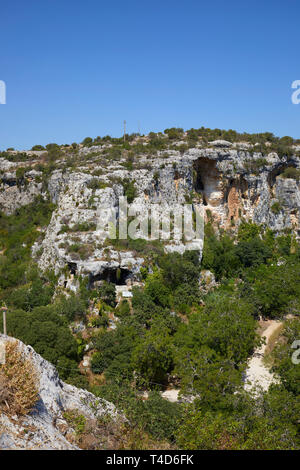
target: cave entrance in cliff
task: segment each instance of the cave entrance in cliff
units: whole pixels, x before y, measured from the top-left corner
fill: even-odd
[[[77,269],[77,264],[75,263],[69,262],[68,265],[68,269],[69,267],[70,274],[76,275]]]
[[[102,281],[106,281],[112,283],[116,285],[125,285],[127,280],[131,277],[131,271],[127,269],[123,268],[112,268],[108,267],[103,270],[103,272],[98,274],[94,276],[90,274],[89,284],[90,288],[94,287],[95,282]]]
[[[196,160],[193,165],[193,187],[196,192],[202,195],[203,203],[204,205],[208,205],[208,197],[210,193],[215,181],[219,180],[219,172],[216,166],[216,162],[206,157],[204,157]]]

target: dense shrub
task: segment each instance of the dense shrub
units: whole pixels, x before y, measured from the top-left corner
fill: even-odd
[[[105,303],[106,303],[111,306],[114,307],[116,302],[116,294],[115,285],[104,280],[98,290],[98,293],[101,299],[105,301]]]
[[[262,264],[257,268],[248,272],[245,279],[245,283],[241,288],[242,295],[246,298],[250,300],[255,309],[256,313],[265,317],[275,318],[285,314],[292,313],[300,307],[298,301],[300,294],[300,265],[293,262],[289,262],[285,264],[267,266]]]
[[[293,167],[287,167],[284,171],[280,176],[284,178],[290,178],[294,179],[298,181],[300,180],[300,170]]]
[[[283,333],[284,343],[277,345],[273,354],[275,361],[273,368],[273,370],[279,377],[286,390],[292,393],[297,397],[299,397],[300,391],[300,371],[299,364],[295,362],[299,359],[299,354],[297,354],[297,349],[299,350],[298,342],[300,337],[300,323],[299,319],[291,319],[286,321]],[[297,360],[292,362],[292,356],[294,352]],[[299,313],[300,315],[300,308]]]
[[[124,194],[127,198],[127,202],[130,204],[132,203],[135,198],[137,194],[137,191],[135,185],[135,181],[130,180],[125,178],[125,179],[122,180],[123,190],[124,188]]]
[[[8,334],[22,340],[25,344],[29,344],[40,354],[46,359],[56,365],[61,358],[71,358],[74,362],[78,360],[78,349],[76,341],[69,330],[67,321],[57,313],[56,306],[49,305],[42,307],[36,307],[30,312],[26,312],[22,310],[10,310],[8,315],[7,324]]]

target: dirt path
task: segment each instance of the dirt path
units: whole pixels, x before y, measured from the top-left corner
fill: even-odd
[[[250,391],[258,385],[264,390],[268,390],[268,389],[272,382],[276,382],[274,376],[264,364],[263,360],[266,349],[272,336],[277,330],[281,328],[282,322],[275,320],[270,320],[267,328],[262,332],[261,336],[265,338],[266,344],[262,345],[260,348],[256,349],[252,357],[249,362],[248,367],[245,374],[245,390]]]

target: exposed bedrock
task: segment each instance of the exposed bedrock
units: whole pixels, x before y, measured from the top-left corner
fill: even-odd
[[[57,205],[42,242],[34,245],[33,254],[38,260],[41,269],[54,268],[57,273],[66,272],[61,277],[61,283],[71,282],[68,277],[77,274],[89,277],[91,285],[104,279],[117,283],[126,283],[139,279],[140,269],[145,260],[133,250],[109,242],[109,210],[114,209],[118,221],[120,211],[118,198],[124,194],[123,179],[131,180],[136,188],[132,207],[137,215],[149,217],[150,206],[154,205],[161,220],[180,205],[188,202],[203,208],[206,219],[212,220],[215,227],[236,230],[242,218],[269,227],[277,233],[290,228],[299,237],[300,185],[296,179],[281,177],[287,167],[300,168],[299,158],[279,158],[274,152],[265,157],[258,153],[222,148],[193,148],[182,154],[178,151],[160,152],[151,158],[140,157],[137,168],[129,171],[120,166],[120,162],[110,161],[109,166],[101,167],[92,161],[86,166],[85,159],[75,170],[55,170],[46,183],[40,183],[41,175],[35,170],[26,171],[22,181],[17,179],[17,165],[0,158],[1,181],[0,196],[0,209],[6,213],[12,213],[15,209],[32,201],[39,194],[45,197],[49,194],[52,201]],[[183,252],[187,247],[186,241],[173,239],[165,242],[165,250]],[[91,185],[91,180],[98,180],[98,186]],[[100,171],[101,176],[95,176],[95,170]],[[196,244],[201,252],[202,246]]]

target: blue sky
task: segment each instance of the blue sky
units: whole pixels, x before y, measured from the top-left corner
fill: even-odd
[[[85,136],[121,135],[123,122],[126,118],[128,132],[137,132],[139,124],[142,133],[163,130],[168,127],[198,128],[204,126],[251,132],[271,131],[280,136],[289,135],[300,138],[300,107],[291,103],[291,83],[300,78],[299,47],[299,30],[300,2],[296,0],[192,1],[154,1],[38,0],[2,0],[0,4],[1,29],[0,79],[7,83],[7,105],[0,105],[0,150],[11,146],[20,149],[30,148],[36,144],[81,142]]]

